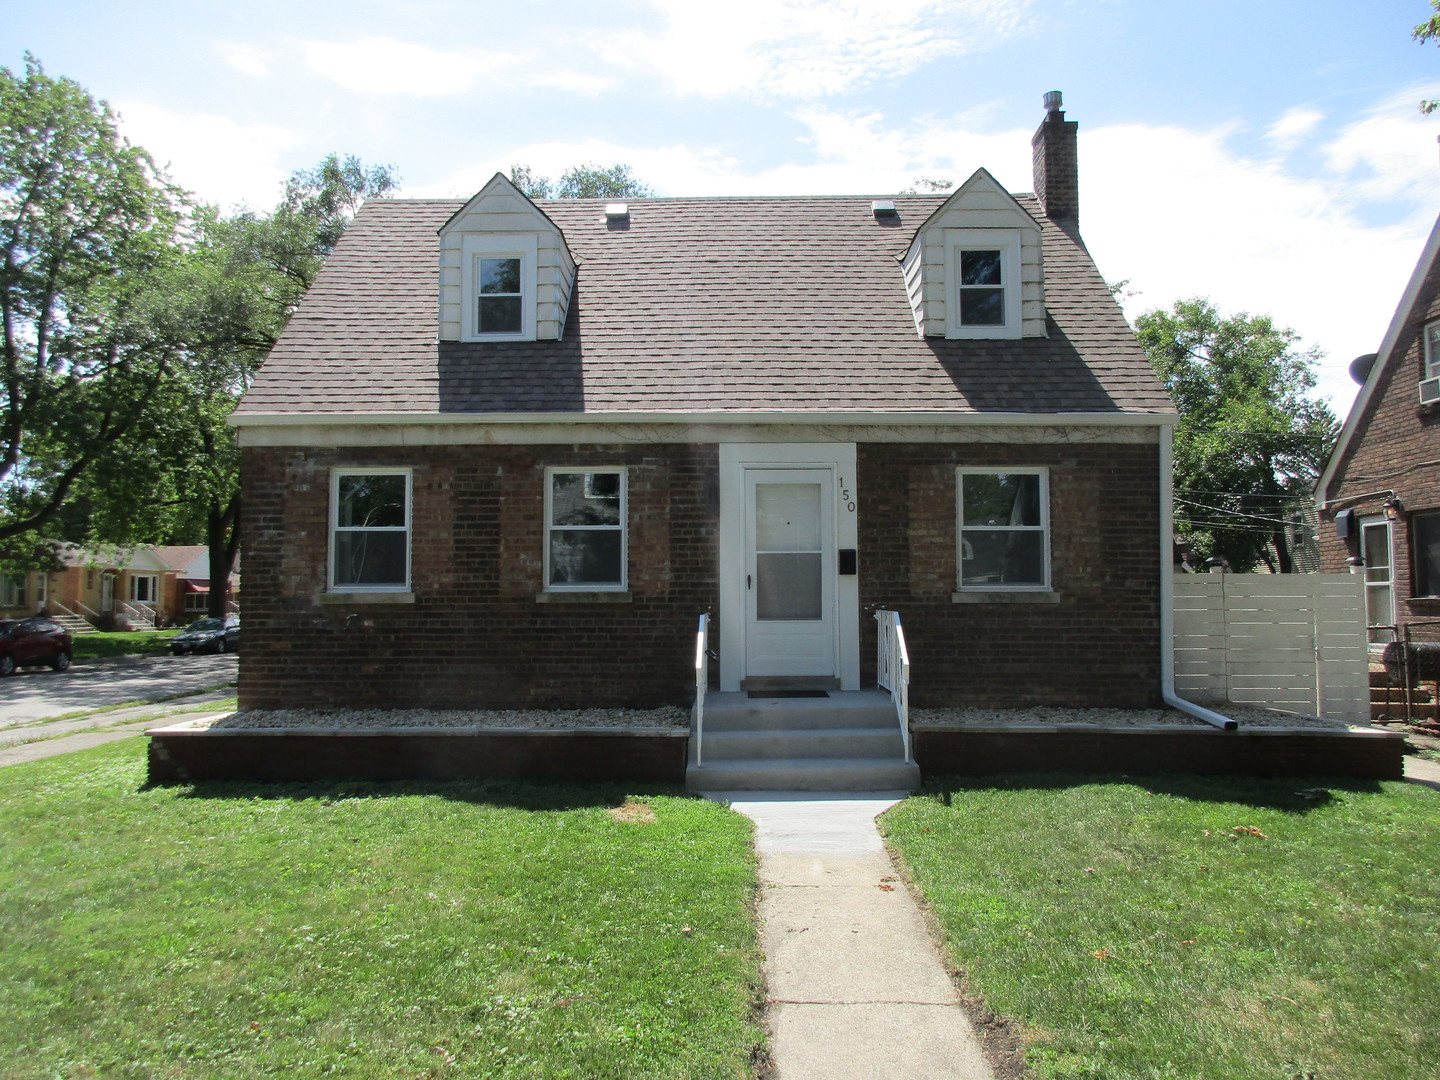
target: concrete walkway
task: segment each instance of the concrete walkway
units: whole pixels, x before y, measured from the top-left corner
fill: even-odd
[[[895,875],[873,819],[903,797],[815,793],[708,793],[755,821],[762,891],[760,909],[775,1080],[991,1080],[992,1073],[911,895]]]

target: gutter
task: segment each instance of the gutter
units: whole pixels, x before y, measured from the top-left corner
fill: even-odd
[[[232,427],[276,427],[310,425],[327,426],[505,424],[746,424],[926,426],[1007,425],[1162,427],[1167,429],[1178,422],[1178,413],[1116,412],[1030,413],[935,411],[762,411],[695,410],[691,411],[664,411],[472,413],[405,412],[401,413],[311,412],[262,413],[258,412],[232,413],[226,422]]]
[[[1161,608],[1161,688],[1163,701],[1172,708],[1226,731],[1236,730],[1239,726],[1237,721],[1181,698],[1175,693],[1173,532],[1173,427],[1166,426],[1160,432],[1159,461],[1160,468],[1161,574],[1160,604]]]

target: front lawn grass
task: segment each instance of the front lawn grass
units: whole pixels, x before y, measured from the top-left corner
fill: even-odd
[[[181,628],[157,631],[101,632],[74,635],[72,641],[72,657],[76,660],[86,660],[128,655],[156,656],[168,654],[170,639],[180,632]]]
[[[1206,778],[1120,779],[1113,782],[1036,776],[955,782],[910,799],[881,818],[884,835],[901,853],[942,926],[949,951],[990,1008],[1016,1022],[1035,1077],[1115,1080],[1395,1080],[1440,1077],[1440,797],[1418,784],[1342,782],[1316,789],[1313,781]]]
[[[669,793],[627,798],[626,787],[494,783],[224,785],[144,789],[144,740],[137,739],[0,771],[0,1076],[58,1078],[249,1077],[749,1078],[763,1036],[752,1013],[759,994],[760,955],[751,914],[754,884],[749,822],[718,805]]]

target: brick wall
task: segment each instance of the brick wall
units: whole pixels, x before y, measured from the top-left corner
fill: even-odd
[[[675,704],[689,701],[695,618],[716,605],[717,452],[713,446],[553,447],[246,450],[244,460],[245,640],[239,691],[242,708],[352,704],[378,707],[542,707]],[[542,588],[544,470],[547,465],[628,466],[630,603],[536,603]],[[329,479],[331,467],[408,466],[413,469],[412,577],[414,604],[320,603],[326,580]]]
[[[694,622],[701,611],[718,611],[718,454],[716,446],[649,445],[245,450],[245,630],[240,682],[242,708],[357,705],[376,707],[550,707],[689,704]],[[1159,696],[1156,446],[873,445],[858,447],[863,677],[874,684],[874,606],[893,607],[902,614],[912,654],[914,704],[1152,706]],[[1053,577],[1060,602],[956,604],[955,466],[1048,466]],[[542,588],[544,470],[547,465],[628,467],[630,603],[537,603]],[[384,465],[413,468],[412,604],[324,603],[330,469]]]
[[[1155,445],[1024,446],[971,444],[923,446],[872,444],[859,446],[857,466],[863,501],[859,524],[863,620],[861,652],[866,681],[874,681],[874,625],[869,614],[876,606],[900,611],[912,663],[911,701],[916,707],[962,704],[986,707],[1048,705],[1144,707],[1159,704],[1158,464]],[[1052,581],[1059,603],[956,603],[956,466],[1049,466]]]
[[[1440,600],[1413,599],[1413,562],[1409,524],[1415,513],[1440,511],[1440,425],[1440,405],[1420,406],[1416,387],[1424,375],[1422,333],[1425,323],[1440,318],[1440,269],[1432,268],[1399,335],[1391,361],[1379,375],[1378,382],[1351,440],[1349,453],[1338,469],[1326,495],[1331,502],[1369,495],[1335,509],[1352,508],[1363,518],[1382,514],[1385,496],[1369,494],[1394,489],[1405,509],[1392,525],[1396,612],[1399,623],[1440,619]],[[1320,543],[1323,569],[1328,572],[1346,572],[1346,558],[1358,553],[1355,539],[1343,542],[1335,536],[1334,509],[1321,514]]]

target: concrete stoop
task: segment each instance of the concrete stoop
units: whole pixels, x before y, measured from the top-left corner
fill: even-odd
[[[911,790],[919,786],[919,766],[904,761],[904,748],[895,710],[887,691],[870,690],[854,692],[830,691],[826,697],[752,697],[744,692],[709,692],[705,698],[703,736],[692,730],[686,788],[693,791],[882,791]],[[696,762],[697,748],[703,760]]]

